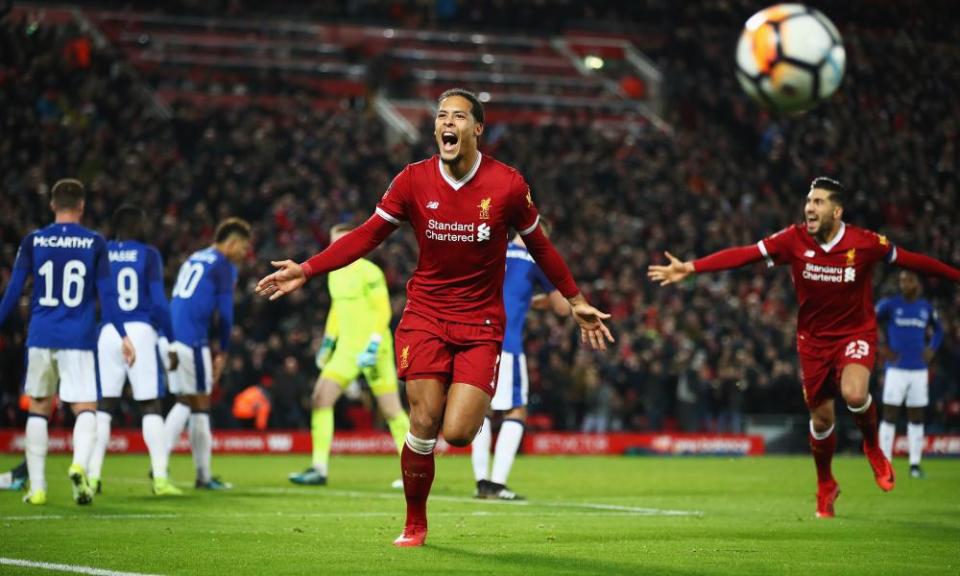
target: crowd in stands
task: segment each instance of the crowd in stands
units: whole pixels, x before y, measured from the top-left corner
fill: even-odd
[[[885,3],[868,17],[850,7],[835,6],[848,51],[847,77],[840,93],[813,112],[793,118],[772,118],[746,99],[733,78],[732,54],[740,24],[751,12],[743,1],[638,3],[651,22],[669,22],[674,33],[645,48],[665,73],[671,136],[651,128],[596,130],[586,117],[578,123],[488,126],[482,150],[520,168],[530,183],[541,212],[554,223],[553,239],[593,304],[613,314],[614,349],[602,355],[581,348],[571,322],[532,312],[528,325],[528,357],[531,374],[531,426],[594,431],[663,429],[741,431],[745,414],[803,414],[794,344],[795,302],[788,271],[756,265],[737,272],[699,277],[679,287],[661,288],[645,280],[646,267],[667,249],[684,258],[754,241],[797,220],[810,179],[822,174],[835,176],[856,192],[846,219],[882,231],[896,243],[960,264],[955,222],[960,207],[957,183],[960,56],[957,34],[937,22],[937,3]],[[20,237],[50,221],[47,192],[57,177],[76,176],[88,184],[86,223],[109,236],[109,214],[122,202],[139,203],[152,216],[143,236],[164,254],[168,288],[185,256],[209,243],[217,220],[236,215],[253,222],[255,251],[241,268],[231,354],[216,400],[215,426],[232,426],[231,399],[250,386],[259,386],[272,401],[271,427],[308,427],[309,392],[317,372],[313,364],[329,301],[324,281],[315,281],[293,296],[271,304],[253,297],[252,285],[276,258],[303,259],[326,245],[332,224],[366,219],[393,175],[405,164],[434,154],[429,126],[420,144],[390,143],[380,119],[356,100],[339,110],[316,110],[302,91],[284,108],[215,108],[174,101],[169,119],[138,88],[138,78],[108,47],[96,48],[74,25],[39,26],[10,18],[0,23],[0,240],[0,283],[6,284]],[[943,281],[927,280],[924,287],[946,321],[948,337],[935,362],[931,430],[960,426],[960,290]],[[0,330],[0,426],[18,423],[17,405],[28,305]],[[499,2],[352,2],[363,9],[420,6],[429,17],[468,26],[511,25],[496,16]],[[391,287],[395,324],[404,308],[404,284],[417,259],[411,232],[403,227],[369,257],[383,267]],[[608,3],[569,3],[548,18],[627,21]],[[341,425],[369,426],[369,396],[360,391],[338,407]],[[877,294],[895,290],[893,268],[879,267]],[[536,1],[524,3],[538,15],[551,12]],[[448,5],[457,8],[442,19],[435,12]]]

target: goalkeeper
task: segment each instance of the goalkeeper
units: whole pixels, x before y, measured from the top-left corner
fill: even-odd
[[[292,483],[306,485],[326,485],[329,457],[331,450],[334,428],[333,407],[344,389],[362,373],[376,399],[399,453],[409,429],[409,420],[400,401],[390,326],[391,309],[385,277],[380,268],[368,260],[361,259],[328,275],[328,286],[332,301],[325,328],[324,339],[315,359],[321,371],[312,396],[312,465],[304,471],[288,476]],[[348,224],[338,224],[331,229],[331,244],[355,227]]]

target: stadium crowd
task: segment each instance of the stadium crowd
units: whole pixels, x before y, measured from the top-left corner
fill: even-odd
[[[534,313],[528,323],[532,426],[590,430],[742,430],[744,414],[803,413],[794,344],[795,306],[788,272],[758,266],[732,273],[699,277],[677,290],[664,290],[646,281],[645,270],[667,247],[681,258],[750,242],[798,220],[806,188],[814,175],[832,174],[857,192],[846,219],[885,232],[894,242],[960,264],[960,243],[952,229],[959,206],[956,175],[959,105],[952,92],[960,83],[956,31],[944,33],[933,9],[914,3],[885,4],[871,26],[843,27],[846,8],[836,7],[848,53],[848,74],[840,94],[810,114],[781,120],[763,113],[743,95],[732,73],[735,32],[748,14],[744,2],[683,4],[646,3],[651,20],[671,22],[675,33],[645,48],[665,73],[671,136],[650,128],[595,130],[587,117],[576,123],[488,126],[483,151],[520,168],[530,183],[542,213],[554,223],[553,239],[593,304],[613,314],[616,349],[600,355],[580,348],[570,322]],[[272,258],[304,258],[326,245],[330,225],[366,218],[392,177],[404,164],[435,153],[429,126],[420,144],[390,143],[380,119],[355,101],[339,110],[314,109],[306,92],[285,108],[207,108],[180,101],[166,118],[141,90],[135,73],[107,48],[98,48],[73,25],[37,25],[8,19],[0,23],[0,109],[4,110],[0,149],[0,282],[6,284],[20,237],[49,221],[47,188],[57,177],[76,176],[89,185],[86,223],[108,235],[110,214],[121,202],[138,202],[152,216],[143,236],[164,254],[168,289],[184,257],[209,242],[217,220],[232,214],[253,222],[255,251],[241,268],[231,356],[215,402],[216,427],[231,426],[230,400],[250,385],[260,386],[272,400],[271,427],[307,427],[314,354],[319,344],[329,298],[323,281],[273,304],[253,297],[252,285]],[[948,337],[935,362],[930,431],[960,424],[960,290],[931,279],[925,288],[946,321]],[[17,409],[27,306],[0,331],[0,426],[19,421]],[[408,230],[401,229],[370,257],[384,268],[392,291],[395,324],[404,306],[403,285],[416,260],[416,247]],[[338,418],[347,428],[369,426],[369,397],[362,392],[341,406]],[[463,25],[507,24],[462,10],[449,17]],[[878,295],[895,289],[891,267],[878,272]],[[123,405],[129,419],[136,419],[133,402]],[[601,21],[612,12],[590,14]]]

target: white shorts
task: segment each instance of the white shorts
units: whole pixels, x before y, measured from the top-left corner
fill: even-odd
[[[508,352],[502,352],[499,368],[497,388],[491,403],[491,410],[503,411],[527,405],[529,384],[525,354],[514,355]]]
[[[179,342],[172,342],[169,349],[178,355],[178,365],[177,369],[169,373],[169,386],[171,393],[179,395],[210,395],[212,390],[212,359],[210,350],[208,346],[196,347],[191,347]]]
[[[93,402],[98,401],[98,376],[94,351],[88,350],[33,348],[29,347],[27,357],[27,366],[24,390],[30,398],[47,398],[59,393],[60,399],[66,403]]]
[[[135,348],[136,358],[133,366],[128,366],[122,355],[122,340],[113,324],[107,324],[102,327],[98,341],[98,352],[97,357],[100,376],[101,394],[102,398],[120,398],[125,380],[129,378],[135,401],[155,400],[165,395],[163,373],[158,359],[157,344],[158,337],[155,330],[150,324],[143,322],[125,322],[124,327]]]
[[[929,383],[928,370],[924,369],[916,370],[911,370],[895,368],[886,368],[883,393],[883,403],[886,405],[899,406],[903,405],[905,399],[907,407],[926,407],[928,403],[928,395]]]

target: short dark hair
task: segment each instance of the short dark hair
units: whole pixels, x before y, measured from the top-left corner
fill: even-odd
[[[842,207],[844,203],[847,193],[847,189],[837,180],[827,177],[822,176],[814,179],[811,184],[810,189],[822,189],[829,192],[829,199],[836,204]]]
[[[214,242],[219,243],[227,241],[231,236],[236,235],[248,240],[251,235],[251,227],[249,223],[241,218],[231,217],[223,221],[217,226],[214,237]]]
[[[124,239],[136,239],[141,237],[146,217],[145,211],[140,207],[130,204],[123,204],[114,212],[112,220],[114,233],[117,238]]]
[[[484,124],[484,109],[482,104],[475,94],[463,88],[453,88],[445,91],[440,95],[437,101],[438,105],[447,98],[455,96],[459,96],[468,100],[471,104],[471,113],[477,123]]]
[[[53,186],[51,193],[52,202],[55,210],[66,209],[77,209],[85,198],[85,187],[79,180],[71,178],[65,178],[57,181]]]

